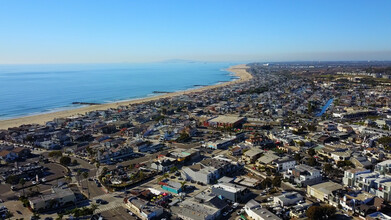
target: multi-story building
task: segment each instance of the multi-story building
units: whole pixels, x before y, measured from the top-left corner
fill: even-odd
[[[239,163],[232,162],[228,159],[220,157],[216,157],[214,158],[209,158],[202,161],[198,163],[188,167],[182,168],[182,175],[184,179],[188,180],[192,180],[203,183],[208,184],[215,183],[215,181],[225,175],[230,175],[243,167]]]
[[[357,168],[359,169],[351,169],[347,170],[344,172],[343,183],[346,186],[352,187],[355,186],[356,182],[356,177],[357,179],[358,175],[366,173],[372,173],[370,172],[372,171],[361,168]]]
[[[301,186],[312,185],[321,182],[322,179],[321,172],[317,169],[304,164],[299,164],[301,165],[297,165],[292,169],[288,169],[286,173],[284,173],[284,178],[293,179],[293,181],[297,184]]]
[[[375,171],[381,174],[383,174],[390,173],[391,171],[391,160],[388,160],[381,162],[376,165],[375,167]]]
[[[287,192],[289,193],[285,193],[279,196],[275,196],[273,200],[274,203],[280,205],[281,207],[285,207],[298,204],[299,201],[303,201],[303,196],[296,192]]]
[[[340,184],[329,181],[330,182],[325,182],[318,184],[310,186],[307,186],[307,193],[308,195],[317,199],[323,202],[330,203],[337,201],[338,199],[340,199],[335,197],[335,192],[342,189],[343,188]]]
[[[242,159],[246,164],[250,164],[255,162],[264,152],[264,150],[257,148],[251,148],[251,149],[242,154]]]
[[[33,210],[37,211],[55,209],[59,207],[63,207],[69,205],[74,205],[76,201],[76,197],[73,191],[69,188],[52,188],[52,193],[35,197],[29,199],[30,206]]]
[[[288,157],[284,157],[278,160],[273,162],[274,166],[275,165],[277,171],[285,171],[289,169],[293,169],[295,167],[296,163],[296,161],[292,158]]]
[[[216,184],[211,187],[213,193],[217,195],[219,195],[234,202],[240,202],[244,200],[248,195],[249,191],[246,187],[230,183],[218,183],[220,184]]]

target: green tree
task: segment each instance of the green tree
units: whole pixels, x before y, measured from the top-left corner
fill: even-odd
[[[262,189],[264,189],[272,186],[272,180],[269,178],[267,178],[263,180],[260,185]]]
[[[60,159],[60,164],[65,165],[63,166],[68,166],[71,162],[71,158],[67,156],[62,156]]]
[[[326,206],[311,206],[311,207],[307,209],[306,213],[307,217],[311,220],[317,220],[328,219],[332,219],[334,216],[336,212],[336,208],[332,206],[328,205],[324,205]]]
[[[58,158],[62,157],[62,152],[60,151],[51,151],[48,155],[49,157]]]
[[[329,174],[333,169],[331,164],[327,163],[328,164],[325,164],[323,169],[325,173]]]
[[[314,157],[310,157],[308,160],[308,165],[311,166],[316,166],[317,164],[317,162],[315,158]]]
[[[59,213],[56,219],[57,220],[62,220],[64,215]]]
[[[308,150],[308,156],[309,154],[312,158],[316,153],[315,150],[312,148]]]
[[[187,182],[186,181],[182,181],[181,183],[180,181],[181,187],[181,188],[183,191]]]
[[[174,172],[178,171],[178,168],[175,166],[174,166],[170,168],[170,173],[174,173]]]
[[[387,136],[386,136],[379,138],[377,141],[378,143],[383,145],[385,149],[389,150],[391,147],[391,137]]]
[[[83,172],[82,175],[84,179],[87,179],[89,174],[87,173],[89,172]]]
[[[14,175],[11,175],[6,178],[6,183],[11,184],[13,184],[18,183],[19,179],[18,177]]]
[[[74,166],[78,165],[78,162],[75,158],[72,162],[73,167]]]
[[[300,162],[302,158],[300,154],[298,153],[297,152],[294,156],[295,161],[298,163]]]
[[[280,187],[281,185],[281,181],[282,181],[280,176],[275,176],[272,181],[272,185],[275,187]]]

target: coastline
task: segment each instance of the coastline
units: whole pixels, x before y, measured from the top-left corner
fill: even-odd
[[[0,120],[0,129],[7,129],[11,127],[17,127],[24,124],[43,124],[56,118],[68,117],[80,114],[84,114],[88,112],[99,110],[105,110],[111,108],[116,108],[120,106],[133,104],[137,104],[151,101],[156,100],[163,98],[168,98],[180,95],[195,93],[226,86],[235,84],[247,81],[253,78],[251,74],[247,72],[248,67],[244,64],[239,65],[231,66],[226,71],[231,72],[236,76],[240,78],[238,79],[213,85],[207,86],[181,91],[159,95],[130,100],[128,100],[110,103],[97,105],[92,105],[73,109],[47,113],[39,114],[30,116],[26,116],[12,119]]]

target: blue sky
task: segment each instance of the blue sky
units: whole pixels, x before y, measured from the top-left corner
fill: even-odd
[[[21,0],[0,0],[0,64],[27,63],[101,63],[124,62],[149,62],[171,59],[183,59],[209,61],[290,61],[313,60],[391,60],[391,1],[347,1],[310,1],[298,0],[274,1],[192,0],[181,0],[173,1],[167,0],[143,1],[117,0],[65,0],[61,1]]]

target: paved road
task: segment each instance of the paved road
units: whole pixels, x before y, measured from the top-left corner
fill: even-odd
[[[125,220],[134,220],[138,219],[133,215],[132,217],[128,212],[127,214],[127,209],[126,209],[123,207],[119,207],[112,209],[102,212],[101,214],[104,218],[105,219]]]
[[[98,208],[95,212],[95,213],[99,213],[103,212],[120,207],[123,207],[124,203],[123,204],[124,197],[124,193],[122,192],[112,192],[114,193],[99,195],[101,196],[97,196],[92,199],[91,199],[94,204],[97,199],[101,199],[107,201],[108,203],[109,204],[99,205],[98,204]]]
[[[105,194],[103,187],[98,187],[95,182],[96,181],[90,181],[87,179],[83,179],[82,175],[81,177],[80,175],[80,188],[83,193],[91,198],[101,195]],[[97,169],[95,165],[91,164],[90,164],[86,161],[82,159],[74,157],[71,157],[73,161],[75,158],[78,162],[78,165],[72,168],[73,169],[78,168],[87,169],[88,171],[88,178],[94,178],[96,177]],[[74,175],[76,175],[75,172]]]

